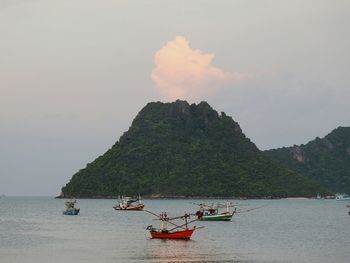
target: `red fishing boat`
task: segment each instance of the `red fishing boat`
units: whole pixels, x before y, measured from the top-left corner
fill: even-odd
[[[195,226],[191,229],[179,231],[169,232],[164,232],[155,230],[151,230],[150,233],[152,237],[152,238],[165,239],[190,239],[196,227]]]
[[[162,213],[158,215],[152,212],[145,210],[146,212],[150,213],[155,216],[159,218],[156,219],[160,220],[160,227],[159,229],[155,228],[151,225],[147,227],[147,230],[149,230],[151,235],[152,239],[190,239],[193,233],[196,229],[196,226],[193,226],[190,230],[187,225],[193,222],[198,220],[197,219],[190,221],[187,220],[191,217],[188,213],[183,216],[176,217],[172,218],[169,218],[166,213]],[[174,223],[171,221],[176,219],[181,219],[185,220],[185,223],[180,225]],[[169,229],[168,229],[167,225],[169,224],[173,226],[173,228]]]

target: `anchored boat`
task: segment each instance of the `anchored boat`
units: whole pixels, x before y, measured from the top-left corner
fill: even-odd
[[[199,205],[199,209],[195,214],[198,218],[199,220],[206,221],[231,221],[231,220],[233,216],[236,212],[236,206],[233,211],[229,211],[229,207],[235,207],[230,203],[226,202],[226,204],[225,205],[221,204],[211,205],[211,206],[204,204],[197,204]],[[223,208],[226,207],[226,211],[220,213],[218,209]]]
[[[66,201],[65,204],[66,208],[63,212],[64,215],[78,215],[78,214],[80,210],[80,208],[75,208],[76,200],[69,200],[71,201]]]
[[[152,212],[145,210],[147,212],[157,217],[158,220],[160,220],[160,227],[159,229],[155,228],[151,225],[150,225],[145,229],[149,230],[151,235],[152,239],[183,239],[187,240],[190,239],[193,233],[197,228],[194,226],[191,228],[188,227],[189,224],[193,222],[199,220],[197,219],[190,221],[187,220],[190,219],[190,215],[185,213],[184,216],[169,218],[166,213],[162,213],[158,215]],[[186,220],[184,224],[176,224],[171,221],[178,219]],[[170,229],[168,229],[168,224],[174,226]]]
[[[350,200],[350,196],[344,193],[343,194],[337,193],[336,196],[335,200],[336,199],[338,201],[348,201]]]
[[[116,210],[121,210],[138,211],[143,210],[143,209],[145,205],[143,204],[141,196],[139,194],[138,198],[134,199],[133,199],[130,197],[126,197],[122,196],[121,200],[114,206],[112,207]]]

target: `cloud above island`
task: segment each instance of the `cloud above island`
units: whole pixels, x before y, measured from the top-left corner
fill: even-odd
[[[232,85],[238,81],[248,77],[244,74],[227,72],[217,67],[213,66],[214,53],[205,53],[198,49],[193,49],[190,45],[189,41],[183,36],[177,36],[174,40],[169,42],[155,53],[154,59],[155,65],[151,75],[152,79],[155,83],[157,89],[165,99],[169,100],[182,99],[195,99],[218,91],[224,87]]]

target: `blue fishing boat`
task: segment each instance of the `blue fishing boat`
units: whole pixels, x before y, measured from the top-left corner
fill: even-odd
[[[80,210],[80,208],[76,208],[74,207],[76,203],[76,200],[65,201],[66,208],[63,212],[64,215],[78,215],[78,214]]]

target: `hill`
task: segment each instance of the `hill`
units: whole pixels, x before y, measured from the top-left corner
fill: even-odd
[[[182,196],[225,197],[230,196],[263,197],[310,196],[323,191],[317,184],[281,166],[264,155],[243,133],[238,123],[224,113],[219,114],[205,102],[190,105],[185,101],[178,101],[171,103],[156,102],[147,104],[137,115],[128,131],[124,133],[111,149],[81,170],[75,174],[67,185],[63,187],[61,197],[80,197],[113,196],[120,194],[138,194],[163,197],[168,196]]]
[[[317,138],[304,145],[280,148],[266,151],[265,154],[291,169],[307,177],[336,192],[345,192],[350,193],[350,127],[339,127],[323,138]]]

